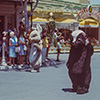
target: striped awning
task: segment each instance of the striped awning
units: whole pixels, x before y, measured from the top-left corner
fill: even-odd
[[[37,18],[33,18],[32,21],[35,22],[48,22],[48,19],[36,17]]]
[[[63,12],[64,8],[65,9],[67,13],[67,9],[72,9],[73,7],[74,10],[79,9],[79,10],[87,7],[89,5],[87,4],[82,4],[73,2],[69,2],[64,0],[39,0],[37,8],[34,10],[37,12],[48,12],[46,13],[51,12]],[[30,8],[27,10],[30,11]],[[35,0],[34,1],[35,3]]]
[[[62,21],[60,22],[62,23],[71,23],[78,22],[74,19],[66,19]]]

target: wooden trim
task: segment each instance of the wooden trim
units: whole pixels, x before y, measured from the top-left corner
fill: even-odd
[[[0,4],[4,3],[5,5],[5,3],[8,4],[6,3],[13,4],[17,3],[17,5],[21,5],[20,0],[14,1],[16,0],[0,0]],[[28,4],[33,4],[35,2],[28,0]]]

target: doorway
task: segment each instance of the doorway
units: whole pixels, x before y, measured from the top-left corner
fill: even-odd
[[[4,16],[0,16],[0,33],[4,31]]]
[[[2,33],[4,30],[4,16],[0,16],[0,46],[2,42],[2,37],[3,37]]]

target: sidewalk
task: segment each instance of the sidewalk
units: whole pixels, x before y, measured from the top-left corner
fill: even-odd
[[[56,54],[57,52],[57,48],[55,47],[50,47],[49,52],[49,54]],[[62,47],[61,52],[62,53],[69,53],[70,49],[70,47]],[[100,46],[94,46],[94,52],[100,52]]]

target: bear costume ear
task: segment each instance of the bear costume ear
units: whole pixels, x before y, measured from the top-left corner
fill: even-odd
[[[73,41],[72,42],[74,43],[79,35],[82,34],[83,36],[87,35],[81,30],[76,30],[72,32]]]
[[[88,37],[87,39],[86,33],[81,30],[76,30],[71,33],[73,39],[71,39],[72,41],[70,42],[75,42],[78,36],[81,34],[84,36],[85,40],[85,44],[86,46],[89,42]]]

